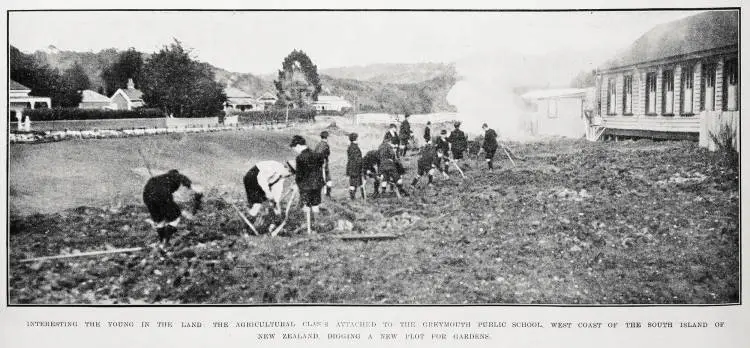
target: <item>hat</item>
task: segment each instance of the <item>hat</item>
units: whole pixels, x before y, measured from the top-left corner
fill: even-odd
[[[460,121],[456,121],[455,123],[454,121],[454,127],[458,128],[461,124],[461,123]]]
[[[392,123],[388,126],[391,128],[397,128],[397,125]]]
[[[482,128],[488,128],[488,127],[487,123],[483,123],[482,126]]]
[[[427,125],[431,125],[431,121],[427,121],[426,125],[427,123]]]
[[[327,139],[329,135],[329,132],[324,130],[320,133],[320,137],[323,139]]]
[[[358,134],[356,133],[350,133],[349,136],[349,140],[352,141],[352,142],[357,140],[358,138]]]
[[[294,147],[298,145],[306,145],[306,141],[305,140],[302,136],[298,135],[294,135],[290,144],[290,147]]]
[[[442,135],[447,134],[447,130],[443,129],[444,130],[441,130],[440,134]]]

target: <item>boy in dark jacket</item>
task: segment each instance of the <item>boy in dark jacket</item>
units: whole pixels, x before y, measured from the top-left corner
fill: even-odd
[[[391,147],[396,157],[398,157],[399,153],[400,140],[399,136],[397,132],[397,128],[396,124],[389,124],[389,128],[384,137],[384,143],[388,143]]]
[[[384,192],[390,183],[390,185],[395,185],[399,192],[404,196],[408,196],[408,193],[404,190],[403,185],[402,176],[405,172],[405,168],[397,160],[387,159],[381,162],[380,169],[380,185]]]
[[[412,134],[412,133],[408,119],[410,115],[407,112],[404,116],[404,120],[402,121],[400,130],[399,131],[400,145],[399,143],[400,149],[400,156],[405,156],[407,151],[407,146]]]
[[[442,152],[443,156],[441,158],[441,165],[439,165],[441,171],[445,177],[447,177],[448,167],[448,158],[450,151],[451,147],[450,143],[447,138],[447,132],[444,128],[440,133],[440,135],[437,139],[435,144],[438,151]]]
[[[328,198],[331,194],[332,181],[330,175],[329,167],[330,147],[327,141],[329,135],[328,131],[322,131],[320,134],[321,140],[316,146],[315,151],[323,156],[324,158],[323,172],[325,185],[325,193]]]
[[[373,150],[367,152],[363,158],[363,167],[362,169],[366,176],[374,179],[374,183],[373,198],[378,197],[379,193],[379,176],[380,158],[377,150]]]
[[[424,139],[426,144],[432,143],[431,142],[431,128],[430,130],[431,122],[429,121],[427,121],[425,129],[424,128],[423,139]]]
[[[319,207],[321,200],[322,189],[325,184],[323,177],[323,172],[324,156],[311,150],[307,147],[305,139],[299,135],[295,135],[292,139],[290,146],[298,155],[296,158],[295,181],[299,190],[301,203],[303,204],[303,210],[306,215],[308,234],[312,234],[312,223],[315,214],[319,214]]]
[[[420,157],[417,162],[418,168],[417,174],[412,181],[411,185],[415,187],[420,178],[426,174],[428,177],[428,185],[432,186],[433,179],[436,169],[440,167],[441,163],[442,152],[435,146],[429,143],[421,150]]]
[[[484,136],[484,140],[482,145],[482,149],[485,153],[485,159],[487,163],[489,171],[492,171],[493,167],[492,160],[498,147],[497,137],[497,133],[492,129],[491,130],[485,122],[482,126],[482,128],[485,132]]]
[[[347,150],[347,157],[346,174],[349,178],[349,191],[350,199],[354,200],[356,195],[356,189],[360,187],[363,199],[365,195],[362,178],[363,168],[362,153],[357,143],[358,135],[357,133],[351,133],[349,136],[350,144]]]
[[[202,199],[202,194],[199,187],[193,186],[191,180],[174,169],[164,174],[155,176],[149,179],[144,187],[143,198],[151,217],[150,221],[155,229],[159,237],[160,246],[163,247],[165,243],[169,243],[170,238],[175,232],[181,216],[185,216],[188,219],[192,219],[194,214],[200,207]],[[189,189],[193,196],[193,213],[183,212],[174,200],[173,194],[181,188]]]
[[[461,122],[454,122],[454,129],[448,137],[448,141],[451,146],[451,150],[454,160],[460,160],[463,158],[463,154],[466,149],[468,145],[466,136],[464,132],[459,129]]]

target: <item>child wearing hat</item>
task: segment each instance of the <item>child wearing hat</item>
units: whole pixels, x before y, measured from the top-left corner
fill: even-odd
[[[319,213],[319,207],[321,200],[322,189],[325,184],[323,177],[323,167],[325,159],[322,155],[309,149],[304,138],[299,135],[294,135],[289,146],[297,153],[296,161],[295,180],[300,193],[300,199],[306,216],[307,224],[307,233],[312,235],[312,223],[314,219],[314,215]]]
[[[485,158],[489,171],[492,171],[493,167],[492,160],[498,147],[497,137],[497,133],[493,129],[489,128],[485,122],[482,126],[482,129],[485,131],[483,144],[482,149],[485,153]]]
[[[440,133],[440,136],[436,140],[435,145],[438,151],[440,151],[443,155],[441,158],[441,164],[439,167],[444,177],[448,177],[447,173],[448,171],[448,158],[450,151],[451,147],[450,143],[447,138],[447,132],[444,128]]]
[[[323,130],[320,134],[321,140],[316,146],[315,151],[320,154],[324,157],[323,172],[323,176],[325,184],[325,193],[327,197],[330,197],[331,191],[332,183],[330,175],[329,167],[330,147],[327,141],[329,135],[328,131]]]
[[[349,178],[349,193],[350,199],[354,200],[356,195],[356,189],[360,187],[363,199],[365,195],[362,178],[363,164],[362,157],[362,153],[357,143],[358,135],[357,133],[351,133],[349,136],[350,144],[347,150],[347,157],[346,174]]]
[[[468,145],[467,138],[465,134],[460,128],[461,122],[454,122],[454,129],[448,137],[448,141],[451,146],[451,152],[453,156],[453,159],[457,161],[463,159],[463,152],[467,149]]]

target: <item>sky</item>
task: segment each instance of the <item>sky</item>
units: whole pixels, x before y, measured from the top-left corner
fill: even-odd
[[[688,16],[698,12],[690,11],[559,12],[494,12],[488,13],[466,12],[144,12],[12,12],[9,18],[9,43],[27,53],[53,45],[62,50],[93,51],[109,48],[125,49],[132,47],[144,52],[155,52],[176,38],[192,49],[197,59],[234,72],[261,74],[269,74],[280,68],[283,58],[294,49],[304,50],[320,69],[381,63],[454,62],[490,52],[509,52],[522,56],[578,52],[595,66],[625,47],[655,25]]]

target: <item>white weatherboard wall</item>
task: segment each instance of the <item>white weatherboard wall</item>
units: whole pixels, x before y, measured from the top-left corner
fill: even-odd
[[[532,127],[532,135],[559,136],[578,138],[585,136],[586,126],[583,117],[582,111],[583,103],[582,98],[578,97],[570,98],[554,98],[542,99],[535,101],[537,105],[537,112],[533,114]]]

